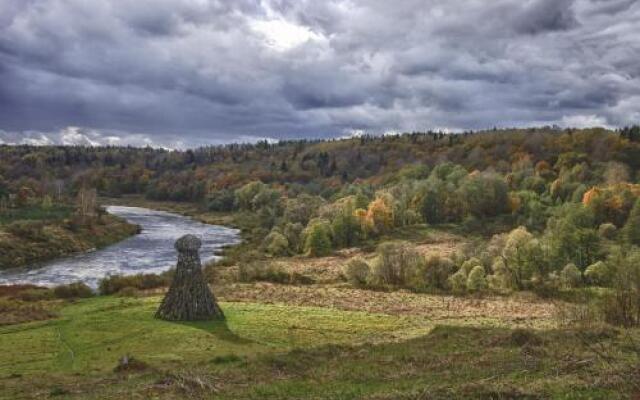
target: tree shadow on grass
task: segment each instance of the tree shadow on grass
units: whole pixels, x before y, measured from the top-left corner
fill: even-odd
[[[239,336],[230,329],[226,320],[214,320],[210,321],[176,321],[175,323],[186,326],[199,329],[213,335],[218,339],[236,344],[247,344],[254,343],[254,341]]]

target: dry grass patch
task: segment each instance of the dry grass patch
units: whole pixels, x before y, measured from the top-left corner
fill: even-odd
[[[44,320],[56,317],[57,315],[54,311],[52,305],[44,302],[35,302],[33,303],[3,298],[0,298],[0,326],[17,324],[27,322]]]
[[[344,287],[326,286],[302,286],[280,285],[268,283],[240,284],[236,283],[217,288],[215,293],[226,301],[273,303],[300,306],[326,307],[353,311],[353,310],[394,315],[405,315],[425,317],[432,321],[443,322],[443,321],[470,324],[491,322],[499,325],[529,327],[543,327],[554,326],[554,304],[534,298],[494,297],[474,298],[412,293],[407,291],[381,292]]]

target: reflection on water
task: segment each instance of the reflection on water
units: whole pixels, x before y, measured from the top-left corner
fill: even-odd
[[[224,246],[238,243],[240,239],[238,230],[219,226],[204,224],[186,217],[171,213],[135,207],[109,206],[107,211],[142,227],[142,233],[102,249],[56,260],[35,266],[0,272],[0,284],[25,283],[48,286],[81,281],[95,288],[99,280],[107,275],[119,274],[126,275],[142,273],[159,273],[175,266],[177,255],[173,246],[175,240],[185,234],[194,234],[202,240],[201,257],[203,262],[216,258],[215,253]]]

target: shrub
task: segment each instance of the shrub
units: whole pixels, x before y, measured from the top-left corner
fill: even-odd
[[[141,274],[125,276],[121,275],[110,275],[99,281],[99,292],[103,295],[108,295],[118,293],[123,289],[128,287],[137,289],[138,290],[148,290],[168,286],[170,283],[170,275],[166,273],[161,275],[151,274]]]
[[[312,257],[316,257],[325,256],[331,253],[332,249],[331,242],[331,233],[330,228],[327,222],[322,220],[310,221],[310,225],[305,230],[304,234],[305,236],[304,247],[306,254]]]
[[[614,253],[608,263],[615,267],[613,277],[611,294],[605,297],[603,304],[605,318],[608,323],[629,327],[640,325],[640,250],[635,250],[626,254],[620,252]]]
[[[511,275],[504,262],[502,258],[496,257],[492,265],[492,270],[493,274],[487,277],[487,282],[490,289],[497,290],[504,290],[512,288],[512,279]]]
[[[235,198],[235,205],[242,210],[253,210],[253,199],[261,192],[269,188],[265,184],[259,181],[253,181],[246,184],[234,192]]]
[[[448,288],[448,277],[455,272],[455,267],[453,263],[449,258],[441,257],[438,255],[432,255],[427,257],[424,263],[423,267],[419,273],[418,282],[419,285],[443,290]]]
[[[354,257],[347,263],[344,269],[344,274],[347,280],[354,285],[359,286],[366,284],[369,276],[370,270],[370,266],[363,258],[359,257]]]
[[[386,242],[379,245],[377,251],[377,256],[373,264],[371,272],[372,282],[377,285],[389,285],[406,286],[413,277],[415,277],[417,272],[421,270],[424,264],[424,258],[412,247],[406,243],[402,242]]]
[[[15,221],[3,228],[8,232],[18,237],[32,240],[37,241],[46,241],[46,236],[43,230],[44,223],[39,221]]]
[[[289,283],[289,274],[284,269],[269,262],[249,262],[247,263],[243,263],[239,265],[238,276],[238,280],[241,282],[266,281],[277,283]]]
[[[454,293],[463,293],[466,291],[467,283],[467,276],[461,268],[455,273],[448,278],[448,282],[451,289]]]
[[[528,230],[522,226],[511,231],[507,236],[502,253],[502,258],[511,278],[511,281],[516,289],[523,289],[531,280],[536,275],[543,276],[545,271],[543,269],[542,250],[539,243]]]
[[[53,290],[55,298],[63,299],[80,298],[86,298],[91,297],[95,294],[90,287],[85,284],[81,282],[78,282],[69,284],[56,286]]]
[[[484,267],[478,265],[472,269],[468,276],[466,283],[467,289],[472,292],[480,292],[486,290],[487,284]]]
[[[479,259],[475,257],[472,257],[465,261],[464,261],[460,268],[460,269],[464,271],[465,275],[469,275],[472,270],[477,266],[481,266],[483,264],[482,263]]]
[[[223,189],[212,192],[208,195],[207,200],[207,206],[210,211],[224,212],[228,212],[234,210],[235,201],[235,197],[234,192],[228,189]]]
[[[601,237],[605,239],[613,239],[616,233],[617,229],[615,225],[611,223],[602,223],[598,228],[598,235]]]
[[[276,230],[272,230],[264,239],[262,245],[267,253],[276,256],[284,256],[288,255],[289,251],[289,242],[287,238],[282,234]]]
[[[602,286],[608,286],[611,282],[612,277],[612,273],[611,269],[607,264],[602,261],[597,262],[587,267],[584,273],[584,277],[586,278],[589,283]]]
[[[580,271],[575,264],[569,262],[562,270],[560,276],[562,284],[567,288],[574,288],[579,286],[582,282],[582,276]]]
[[[636,201],[630,213],[626,223],[624,227],[623,227],[626,240],[631,244],[636,245],[640,245],[640,198],[636,200]]]
[[[304,275],[295,272],[291,273],[282,268],[282,267],[269,262],[251,262],[240,264],[237,277],[238,281],[245,282],[262,281],[286,284],[311,284],[315,283],[314,279]]]
[[[289,244],[290,249],[295,253],[301,252],[301,247],[300,238],[304,229],[303,225],[299,223],[288,223],[284,226],[283,233],[286,238]]]
[[[52,289],[42,288],[30,288],[19,292],[13,297],[23,301],[29,302],[33,302],[45,300],[49,300],[54,298],[54,293]]]

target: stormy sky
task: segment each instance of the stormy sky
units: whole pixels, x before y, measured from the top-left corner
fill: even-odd
[[[376,133],[433,129],[457,130],[542,125],[618,127],[640,121],[640,1],[632,0],[252,0],[0,0],[0,143],[126,144],[183,147],[267,138],[337,137],[366,132]]]

